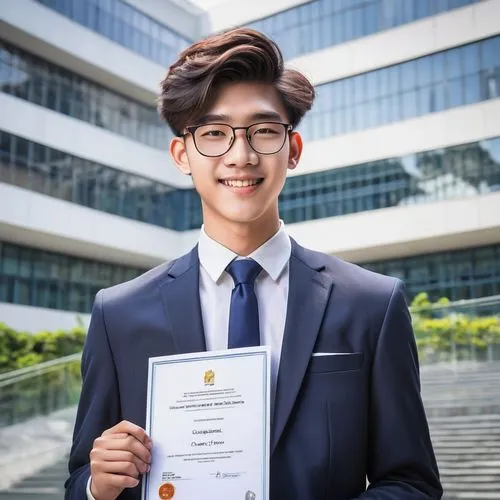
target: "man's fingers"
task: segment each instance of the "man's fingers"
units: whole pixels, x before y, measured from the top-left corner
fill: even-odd
[[[123,489],[124,488],[131,488],[136,486],[139,484],[139,480],[130,476],[117,474],[105,474],[105,480],[106,484],[112,487]]]
[[[105,431],[102,435],[102,437],[104,437],[112,439],[123,439],[128,437],[128,434],[126,433],[109,433],[107,434],[108,431]]]
[[[139,459],[148,464],[151,462],[151,455],[149,450],[133,436],[127,435],[127,437],[119,439],[109,438],[109,436],[105,437],[97,438],[94,443],[94,449],[107,450],[113,450],[129,452],[133,454]]]
[[[151,440],[144,430],[140,426],[128,421],[124,420],[119,423],[113,427],[105,431],[101,436],[108,436],[112,434],[124,434],[122,433],[130,434],[149,449],[153,446]]]
[[[139,472],[143,474],[149,471],[149,464],[145,462],[129,451],[117,450],[106,450],[98,448],[94,448],[90,453],[90,458],[92,463],[105,462],[129,462],[133,463]]]
[[[116,462],[100,461],[93,464],[97,472],[102,473],[114,474],[118,474],[131,477],[135,479],[138,479],[141,473],[138,470],[134,463],[125,461],[121,462]]]

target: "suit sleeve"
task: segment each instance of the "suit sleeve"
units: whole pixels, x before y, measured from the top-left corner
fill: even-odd
[[[82,374],[82,387],[73,436],[73,441],[69,461],[69,470],[70,476],[65,484],[65,500],[87,500],[86,487],[90,475],[89,454],[93,446],[93,441],[107,429],[117,424],[120,420],[120,402],[118,385],[112,352],[110,347],[104,319],[103,302],[103,290],[96,295],[89,328],[82,356],[81,370]]]
[[[371,486],[358,498],[364,500],[408,500],[441,499],[442,493],[438,470],[432,446],[426,417],[420,393],[420,385],[418,356],[412,328],[410,314],[406,303],[403,284],[398,280],[393,290],[379,336],[372,364],[369,429],[368,477]]]

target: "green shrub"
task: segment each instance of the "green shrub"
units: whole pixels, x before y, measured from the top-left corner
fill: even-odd
[[[72,354],[77,353],[81,351],[85,340],[86,332],[84,326],[78,326],[68,331],[58,330],[54,332],[49,332],[45,331],[33,334],[25,332],[19,332],[9,327],[3,323],[0,323],[0,373],[11,371]]]
[[[488,355],[488,348],[490,357],[497,351],[500,344],[500,316],[490,314],[484,315],[478,315],[478,311],[455,306],[445,298],[441,298],[434,304],[430,302],[426,293],[422,293],[417,295],[410,305],[413,327],[421,360],[426,361],[431,358],[446,361],[450,359],[485,359]]]

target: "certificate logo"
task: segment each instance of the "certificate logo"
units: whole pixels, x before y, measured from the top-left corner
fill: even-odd
[[[245,500],[255,500],[256,497],[255,493],[249,490],[248,490],[245,495]]]
[[[160,486],[159,491],[159,496],[160,500],[169,500],[173,498],[175,493],[175,487],[170,483],[165,483]]]
[[[207,386],[213,386],[215,383],[215,372],[212,370],[206,370],[204,376],[204,385]]]

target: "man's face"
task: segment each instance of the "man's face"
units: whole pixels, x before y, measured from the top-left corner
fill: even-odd
[[[254,150],[248,142],[245,130],[236,130],[231,143],[232,132],[229,128],[205,127],[194,136],[190,133],[183,138],[173,139],[171,146],[171,155],[182,172],[191,174],[197,191],[201,197],[205,224],[223,224],[227,222],[239,223],[270,222],[270,218],[278,219],[278,197],[285,183],[287,169],[295,168],[300,157],[302,146],[301,137],[295,132],[289,133],[285,127],[275,126],[271,127],[260,126],[251,129],[252,143],[257,149],[269,151],[269,145],[277,144],[275,134],[283,132],[283,145],[280,150],[272,154],[262,154]],[[289,123],[285,109],[273,85],[257,83],[232,83],[221,87],[214,104],[200,120],[192,125],[221,123],[235,127],[246,127],[257,123],[274,122]],[[216,143],[232,147],[225,154],[215,157],[206,157],[202,153],[220,152]]]

